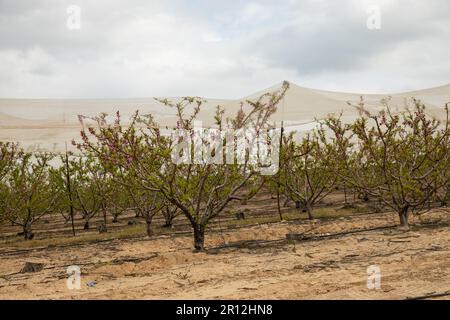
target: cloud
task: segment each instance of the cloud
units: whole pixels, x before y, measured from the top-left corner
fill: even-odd
[[[420,88],[449,82],[450,64],[448,56],[450,29],[448,19],[450,4],[444,0],[413,2],[404,0],[390,1],[385,0],[361,1],[352,0],[332,1],[311,0],[297,1],[218,1],[196,0],[148,1],[142,0],[118,1],[62,0],[10,1],[0,0],[0,97],[44,97],[127,97],[197,95],[222,98],[238,98],[286,79],[293,81],[301,85],[326,89],[361,91],[394,91]],[[381,7],[381,30],[368,30],[366,26],[367,6],[376,4]],[[69,5],[78,5],[81,9],[81,30],[70,30],[65,26],[68,16],[66,10]]]

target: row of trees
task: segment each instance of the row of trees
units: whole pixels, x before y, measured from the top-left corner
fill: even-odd
[[[298,208],[304,208],[310,219],[314,219],[314,206],[338,186],[351,188],[388,206],[399,215],[401,225],[408,226],[408,218],[411,212],[419,212],[428,202],[436,200],[445,205],[449,195],[449,147],[448,108],[446,121],[442,123],[427,117],[423,103],[415,101],[414,109],[401,114],[392,114],[388,108],[376,115],[369,114],[361,107],[361,116],[351,124],[344,124],[339,117],[331,116],[319,122],[319,127],[299,139],[293,133],[283,137],[281,141],[267,140],[268,150],[279,156],[280,170],[273,176],[260,175],[260,167],[266,165],[258,156],[256,163],[252,154],[253,142],[247,139],[243,148],[235,139],[221,135],[214,139],[211,135],[200,136],[201,145],[209,148],[196,149],[189,141],[195,129],[194,125],[204,101],[199,98],[186,97],[176,102],[161,100],[162,105],[175,109],[178,118],[176,129],[189,134],[175,135],[163,134],[161,128],[151,115],[134,115],[130,123],[123,124],[118,112],[113,123],[108,123],[104,114],[89,119],[90,124],[82,117],[81,141],[74,143],[81,153],[60,155],[58,165],[50,164],[52,156],[45,154],[31,155],[23,152],[15,144],[1,143],[0,171],[1,205],[0,217],[22,226],[25,239],[32,238],[31,225],[47,213],[59,213],[72,223],[75,212],[82,215],[85,228],[89,228],[89,221],[98,214],[103,214],[106,227],[106,215],[112,215],[115,222],[125,210],[133,210],[147,222],[147,235],[152,236],[152,222],[155,215],[163,215],[168,227],[176,215],[184,215],[193,229],[195,250],[203,250],[205,231],[209,224],[234,201],[246,201],[255,195],[264,185],[296,203]],[[285,82],[280,90],[265,94],[255,101],[245,101],[234,118],[225,118],[223,109],[218,106],[215,118],[215,127],[220,130],[230,129],[236,131],[250,128],[258,135],[265,131],[274,129],[269,120],[290,86]],[[179,161],[175,158],[197,159],[199,151],[205,159],[219,159],[224,161]],[[232,150],[234,155],[230,160],[224,149]]]
[[[176,209],[161,198],[151,198],[150,194],[138,188],[132,179],[128,188],[117,182],[112,173],[106,170],[96,158],[91,154],[76,155],[69,153],[62,155],[57,155],[50,153],[26,153],[15,145],[7,143],[2,143],[2,178],[0,186],[0,221],[8,221],[13,225],[22,227],[22,234],[26,240],[33,239],[32,225],[43,217],[50,214],[59,214],[65,219],[66,223],[71,223],[73,232],[75,236],[74,219],[77,214],[83,221],[84,229],[89,229],[91,218],[102,214],[103,218],[102,231],[106,231],[106,224],[107,216],[111,216],[113,224],[118,222],[118,218],[127,211],[133,210],[137,217],[142,216],[150,225],[149,212],[153,215],[159,210],[155,210],[155,204],[160,203],[165,221],[164,227],[171,227],[173,220],[178,213]],[[146,231],[151,237],[151,227]]]
[[[296,142],[293,134],[286,137],[281,155],[283,165],[278,178],[279,184],[287,198],[297,203],[299,207],[305,209],[310,219],[313,219],[313,206],[338,187],[350,188],[364,195],[366,199],[370,197],[397,213],[402,226],[408,227],[408,218],[412,212],[420,212],[432,201],[436,201],[442,205],[447,205],[450,193],[450,148],[448,120],[448,103],[445,107],[446,119],[443,123],[427,117],[423,103],[414,99],[414,108],[401,114],[393,114],[387,104],[379,114],[373,115],[366,111],[363,104],[359,105],[361,116],[352,123],[344,124],[340,117],[331,115],[319,123],[319,127],[306,135],[300,142]]]

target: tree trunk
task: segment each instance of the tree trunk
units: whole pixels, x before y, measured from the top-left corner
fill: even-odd
[[[344,195],[344,204],[345,204],[349,203],[347,201],[347,190],[345,182],[343,185]]]
[[[199,251],[203,251],[204,249],[204,239],[205,227],[200,225],[195,225],[194,227],[193,225],[194,233],[194,246],[195,250]]]
[[[32,232],[31,225],[29,223],[25,223],[25,225],[23,227],[23,231],[24,239],[27,240],[32,240],[34,236],[34,234]]]
[[[407,207],[402,208],[400,212],[399,213],[400,223],[402,227],[404,227],[409,228],[409,224],[408,221],[410,210],[409,206],[405,206]]]
[[[310,203],[308,201],[306,204],[306,209],[308,217],[309,220],[313,220],[314,218],[313,213],[313,209]]]
[[[116,215],[114,215],[113,218],[112,223],[118,223],[118,219]]]
[[[88,230],[90,227],[89,220],[86,220],[83,228],[84,230]]]
[[[107,226],[107,214],[105,204],[102,204],[103,217],[104,221],[105,227]]]
[[[166,208],[164,212],[163,210],[163,214],[165,221],[163,227],[168,228],[172,227],[172,223],[174,218],[174,212],[169,209]]]
[[[146,225],[146,232],[148,237],[151,238],[153,236],[153,232],[151,227],[153,215],[152,217],[151,213],[147,213],[145,217]]]
[[[166,228],[171,228],[172,226],[172,219],[166,219],[164,224],[163,227]]]

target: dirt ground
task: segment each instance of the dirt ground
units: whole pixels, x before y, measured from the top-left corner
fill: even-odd
[[[419,219],[412,219],[413,227],[408,231],[396,227],[397,217],[391,213],[386,213],[346,217],[327,220],[279,222],[206,234],[207,252],[193,253],[191,236],[185,235],[174,237],[162,236],[155,239],[139,239],[104,241],[93,244],[22,249],[4,247],[0,249],[0,299],[400,299],[450,291],[450,219],[448,209],[436,209]],[[81,289],[69,290],[66,283],[68,275],[65,270],[71,265],[78,265],[81,269]],[[372,265],[379,266],[381,274],[381,289],[367,289],[367,268]],[[19,273],[26,261],[44,263],[44,270],[34,273]],[[304,240],[296,241],[286,240],[286,233],[303,234]],[[94,281],[92,288],[86,285]]]

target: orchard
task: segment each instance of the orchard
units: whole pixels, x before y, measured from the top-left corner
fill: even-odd
[[[93,219],[99,232],[108,233],[131,213],[145,223],[145,235],[155,237],[154,228],[173,229],[175,222],[184,221],[191,229],[194,250],[201,251],[205,249],[205,235],[212,224],[225,217],[239,205],[243,206],[262,192],[277,194],[278,204],[283,197],[285,206],[290,202],[295,203],[298,217],[305,212],[308,219],[315,220],[315,208],[337,190],[344,190],[347,205],[350,192],[374,202],[398,215],[398,225],[408,228],[411,215],[419,214],[431,206],[446,206],[449,198],[450,136],[448,125],[448,104],[445,108],[447,121],[440,122],[427,116],[425,106],[416,99],[413,108],[402,113],[392,113],[388,105],[376,115],[362,109],[360,116],[351,123],[345,123],[337,114],[318,121],[317,127],[301,137],[293,133],[285,136],[264,135],[279,130],[270,120],[290,86],[286,82],[278,91],[267,93],[252,101],[245,101],[234,117],[224,117],[225,110],[218,106],[214,119],[214,124],[206,134],[195,137],[202,147],[198,148],[189,140],[196,135],[195,123],[205,101],[199,98],[188,97],[175,101],[159,100],[163,107],[173,109],[177,115],[177,124],[169,134],[165,133],[152,115],[135,113],[130,122],[124,123],[118,111],[112,124],[108,122],[105,114],[90,118],[80,117],[83,127],[80,137],[72,142],[78,151],[61,154],[25,152],[19,145],[7,142],[0,142],[0,222],[20,227],[20,234],[26,241],[34,238],[34,226],[42,219],[48,220],[61,216],[71,227],[72,237],[91,229]],[[267,164],[262,153],[277,157],[278,170],[269,175],[261,173]],[[246,136],[239,142],[232,136],[219,133],[225,130],[239,132],[251,129],[255,137]],[[263,146],[254,144],[261,136],[266,136]],[[283,220],[280,204],[277,212]],[[244,214],[238,214],[239,219],[245,219]],[[155,227],[155,220],[163,222]],[[199,155],[205,161],[197,161]]]

